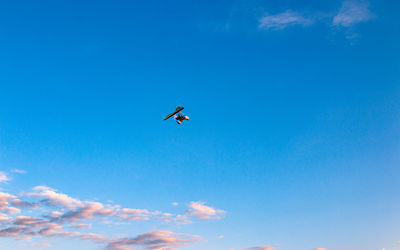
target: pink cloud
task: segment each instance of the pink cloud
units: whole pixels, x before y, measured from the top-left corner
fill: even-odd
[[[123,208],[118,215],[118,219],[119,218],[126,221],[134,221],[145,220],[149,220],[150,213],[148,210],[144,209],[137,209]]]
[[[34,217],[22,216],[18,216],[14,222],[15,225],[30,225],[36,227],[36,225],[37,225],[44,222],[44,220],[40,218]]]
[[[34,192],[28,193],[28,196],[38,198],[42,198],[41,202],[47,205],[54,206],[59,206],[64,207],[68,209],[72,209],[82,205],[82,203],[80,200],[72,198],[65,194],[59,193],[52,189],[48,187],[44,186],[37,186],[32,189],[37,192]]]
[[[11,226],[4,229],[0,230],[0,237],[12,237],[25,239],[29,239],[36,234],[32,229],[27,226]]]
[[[216,209],[212,207],[208,206],[206,206],[204,202],[191,202],[188,206],[191,208],[186,212],[190,215],[197,217],[198,219],[205,220],[219,219],[223,217],[224,216],[226,212],[224,210]]]
[[[45,225],[38,233],[42,235],[51,235],[57,233],[57,231],[62,229],[62,226],[58,224],[54,223],[46,223]]]
[[[3,210],[6,214],[17,214],[21,212],[21,210],[17,208],[13,207],[8,207]]]
[[[130,249],[126,246],[142,246],[146,249],[154,250],[173,249],[175,247],[179,247],[189,243],[195,242],[201,239],[199,236],[186,234],[177,234],[170,231],[155,231],[147,233],[138,236],[134,238],[126,238],[111,242],[105,249],[112,250]]]
[[[66,212],[66,213],[58,217],[63,220],[74,221],[83,221],[93,219],[95,215],[100,216],[111,216],[115,214],[116,212],[114,208],[110,207],[104,207],[103,203],[97,202],[85,202],[83,206],[82,204],[78,209]]]
[[[69,227],[77,229],[84,228],[91,228],[91,224],[72,224],[74,225],[70,225]]]
[[[0,213],[0,223],[5,222],[7,222],[11,220],[11,218],[7,216],[9,215],[2,213]]]
[[[97,219],[102,220],[99,222],[109,221],[111,226],[119,223],[113,219],[121,220],[125,223],[131,221],[144,221],[152,219],[156,219],[179,224],[191,223],[190,216],[203,220],[218,219],[224,215],[225,211],[208,206],[203,202],[192,202],[188,205],[189,209],[182,214],[175,214],[158,211],[150,211],[146,209],[122,208],[117,205],[104,204],[100,202],[85,201],[74,198],[44,186],[36,186],[30,193],[20,194],[30,197],[33,201],[25,201],[11,194],[0,192],[0,237],[12,237],[20,239],[29,239],[33,237],[39,237],[54,238],[58,237],[65,238],[73,238],[103,244],[109,249],[117,250],[126,249],[130,249],[130,247],[142,247],[149,250],[174,249],[197,241],[201,239],[198,235],[180,234],[169,231],[155,231],[142,234],[135,237],[119,238],[111,238],[103,235],[92,233],[83,233],[78,230],[84,228],[90,228],[92,224],[82,223],[76,223]],[[15,214],[23,213],[26,209],[35,209],[35,215],[43,211],[43,215],[37,217],[21,215],[15,217]],[[48,211],[53,207],[57,207],[56,211]],[[40,202],[46,206],[39,206]],[[15,207],[10,206],[11,203]]]
[[[107,237],[99,234],[89,233],[90,234],[85,234],[79,235],[79,238],[83,240],[87,240],[92,241],[98,243],[109,243],[111,240]]]
[[[8,206],[11,199],[16,198],[15,196],[7,193],[0,192],[0,211],[6,209]]]
[[[244,249],[245,250],[275,250],[275,248],[271,246],[255,246],[257,247],[253,247]]]
[[[17,198],[12,200],[12,205],[19,208],[28,209],[37,209],[39,208],[39,204],[32,202],[23,201]]]

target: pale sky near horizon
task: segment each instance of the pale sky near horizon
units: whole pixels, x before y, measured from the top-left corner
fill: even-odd
[[[40,0],[2,2],[0,13],[0,250],[52,249],[63,250],[183,249],[197,250],[400,250],[400,46],[400,2],[385,0],[301,0],[142,1]],[[177,106],[182,105],[190,120],[178,125],[172,120],[161,120]]]

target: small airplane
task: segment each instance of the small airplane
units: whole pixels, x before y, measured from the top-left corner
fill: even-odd
[[[173,116],[174,116],[174,118],[178,124],[180,124],[185,120],[189,120],[189,117],[185,115],[181,112],[181,111],[185,108],[181,106],[177,106],[175,111],[165,117],[164,120],[166,120]]]

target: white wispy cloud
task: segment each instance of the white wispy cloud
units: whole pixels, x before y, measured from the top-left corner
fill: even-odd
[[[0,183],[3,182],[5,182],[9,180],[8,176],[3,172],[0,171]]]
[[[13,169],[12,172],[21,174],[25,174],[28,173],[24,170],[17,169]]]
[[[369,8],[369,3],[366,1],[362,1],[348,0],[343,2],[342,1],[342,6],[338,13],[333,18],[332,24],[335,26],[349,27],[359,23],[368,21],[369,20],[375,16],[372,13]]]
[[[274,15],[267,15],[262,17],[259,21],[259,28],[268,30],[269,29],[281,30],[289,26],[306,26],[311,25],[314,21],[313,19],[309,17],[305,17],[305,16],[297,12],[291,10],[287,10],[287,11]]]
[[[300,12],[289,10],[273,15],[265,15],[259,19],[258,28],[262,30],[282,30],[290,26],[296,26],[303,27],[312,25],[319,22],[324,23],[329,23],[329,26],[335,30],[343,29],[345,38],[354,42],[360,35],[355,30],[353,27],[360,23],[369,21],[376,16],[373,13],[370,9],[370,5],[368,0],[345,0],[341,2],[341,8],[335,12],[329,12],[307,11],[308,14],[302,14],[305,12]]]

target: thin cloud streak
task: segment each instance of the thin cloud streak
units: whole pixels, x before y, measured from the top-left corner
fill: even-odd
[[[275,250],[275,248],[271,246],[257,246],[255,247],[254,247],[243,249],[244,250]]]
[[[349,40],[354,40],[359,37],[359,34],[353,30],[353,27],[360,23],[368,21],[375,17],[375,16],[370,9],[370,5],[368,0],[346,0],[341,3],[341,7],[335,14],[329,13],[313,12],[315,13],[306,15],[292,10],[287,10],[278,14],[272,15],[265,15],[259,19],[258,28],[261,30],[282,30],[291,26],[305,27],[324,20],[328,20],[329,26],[335,30],[344,29],[345,38]]]
[[[13,169],[12,172],[22,174],[26,174],[27,172],[23,170],[17,169]]]
[[[297,12],[291,11],[292,10],[288,10],[284,12],[279,14],[273,15],[269,15],[262,17],[259,21],[259,28],[267,30],[270,29],[280,30],[284,29],[289,26],[306,26],[310,25],[314,22],[313,19],[309,18],[306,17]]]
[[[22,192],[18,196],[6,193],[0,192],[0,237],[10,237],[18,239],[30,239],[35,237],[56,238],[72,238],[104,244],[106,249],[113,250],[129,249],[136,246],[151,250],[174,249],[202,240],[200,236],[175,233],[167,230],[148,232],[135,237],[115,238],[93,233],[83,233],[79,230],[90,228],[96,220],[100,223],[106,223],[114,225],[136,221],[145,221],[154,219],[169,223],[182,224],[192,223],[191,218],[202,220],[210,220],[221,219],[227,212],[207,205],[203,202],[192,202],[187,205],[188,209],[181,214],[175,214],[145,209],[122,208],[118,205],[103,204],[99,202],[80,200],[45,186],[37,186],[27,193]],[[44,213],[38,216],[27,216],[23,213],[32,209],[36,209],[35,214]]]

